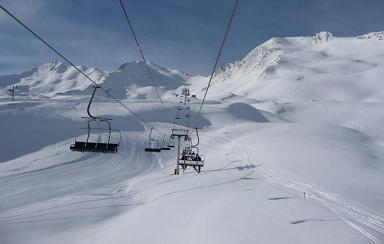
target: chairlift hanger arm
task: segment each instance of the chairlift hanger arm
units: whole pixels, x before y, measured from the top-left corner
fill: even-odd
[[[197,139],[197,143],[194,145],[191,146],[196,147],[198,146],[200,141],[199,137],[198,128],[195,128]]]
[[[93,86],[94,89],[91,97],[87,107],[87,114],[88,114],[90,118],[97,119],[98,117],[92,115],[90,111],[90,108],[95,95],[97,89],[101,87],[99,86],[95,86],[97,85]]]
[[[156,140],[151,137],[153,129],[153,127],[152,126],[150,132],[149,137],[150,140]]]
[[[93,115],[92,114],[90,110],[92,102],[93,102],[96,91],[99,87],[100,88],[102,87],[99,85],[94,85],[93,88],[94,89],[89,102],[87,108],[87,113],[89,117],[90,118],[92,119],[101,121],[106,122],[109,124],[110,123],[109,121],[113,119],[108,118],[104,118]]]

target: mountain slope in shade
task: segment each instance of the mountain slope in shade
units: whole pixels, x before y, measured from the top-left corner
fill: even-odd
[[[16,83],[20,82],[21,79],[28,77],[34,74],[37,70],[37,68],[33,68],[33,69],[23,72],[19,74],[15,74],[0,76],[0,87],[3,87],[12,85]]]
[[[106,75],[104,82],[105,86],[111,89],[112,93],[119,98],[129,97],[130,98],[157,98],[157,95],[144,63],[139,61],[122,64],[116,71],[110,72]],[[153,79],[161,94],[169,90],[173,90],[186,83],[192,76],[181,71],[168,69],[152,63],[148,63],[148,67]]]

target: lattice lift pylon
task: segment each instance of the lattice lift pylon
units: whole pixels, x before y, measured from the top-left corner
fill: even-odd
[[[173,174],[178,175],[180,171],[179,168],[180,168],[179,164],[180,156],[180,152],[181,138],[183,138],[186,142],[189,138],[188,134],[189,130],[185,129],[172,129],[171,139],[172,137],[172,139],[177,137],[177,154],[176,163],[176,167]]]

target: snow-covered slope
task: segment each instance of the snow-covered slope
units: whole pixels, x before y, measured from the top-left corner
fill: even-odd
[[[336,37],[328,32],[322,32],[310,37],[285,37],[273,38],[254,49],[243,59],[227,65],[216,73],[209,93],[211,97],[224,98],[236,95],[266,101],[277,101],[284,102],[317,100],[328,101],[376,101],[384,98],[384,84],[382,80],[384,73],[384,42],[382,38],[383,32],[371,33],[357,37]]]
[[[85,113],[88,100],[69,88],[63,89],[65,79],[58,78],[58,86],[50,92],[42,91],[49,99],[31,95],[27,98],[16,97],[16,102],[10,102],[8,97],[0,100],[0,132],[2,139],[0,143],[0,160],[0,244],[74,243],[78,244],[175,243],[269,243],[384,244],[384,132],[383,87],[381,77],[384,64],[381,58],[384,54],[383,33],[371,33],[358,37],[338,38],[325,31],[310,37],[273,38],[255,49],[242,60],[228,65],[216,74],[200,119],[195,118],[199,103],[198,97],[191,102],[192,120],[204,120],[204,128],[200,130],[200,153],[205,156],[205,164],[200,175],[189,168],[178,176],[172,175],[175,165],[176,150],[156,154],[143,152],[149,133],[139,121],[119,105],[108,100],[97,100],[92,108],[95,113],[110,117],[113,128],[122,129],[121,146],[117,154],[77,153],[69,150],[75,130],[84,123],[81,118]],[[150,64],[151,73],[159,83],[160,92],[167,96],[167,111],[162,109],[155,97],[142,62],[124,64],[116,71],[100,73],[100,80],[120,97],[149,99],[132,99],[123,101],[140,116],[157,128],[151,137],[163,139],[159,131],[168,134],[173,125],[169,124],[179,104],[178,99],[170,95],[184,86],[190,87],[192,94],[203,92],[207,77],[192,76]],[[38,80],[48,81],[49,75],[56,76],[58,72],[46,70],[17,78],[21,84],[37,73],[42,77],[30,82],[30,89],[39,89]],[[77,84],[78,89],[87,94],[87,87]],[[64,95],[56,96],[54,90],[66,91]]]
[[[37,70],[38,69],[32,69],[27,71],[26,71],[19,74],[15,74],[9,75],[0,76],[0,86],[3,87],[15,84],[19,82],[20,82],[20,80],[24,78],[29,77],[34,74]]]
[[[270,39],[253,50],[241,60],[225,65],[216,72],[209,93],[209,97],[222,99],[243,97],[265,101],[277,101],[284,102],[317,100],[326,101],[376,101],[383,98],[384,93],[377,91],[384,86],[380,78],[384,75],[382,67],[384,63],[384,49],[383,32],[370,33],[356,37],[336,37],[328,32],[321,32],[309,37],[280,37]],[[13,84],[18,84],[20,92],[51,97],[60,94],[80,94],[91,84],[85,78],[78,74],[76,70],[68,65],[56,60],[21,74],[0,76],[1,88]],[[144,64],[140,61],[123,64],[114,71],[103,71],[92,68],[81,67],[84,72],[97,82],[104,83],[118,98],[157,98]],[[175,89],[181,86],[191,84],[191,89],[202,94],[206,87],[207,77],[190,75],[181,71],[168,69],[149,62],[149,69],[162,95],[169,94]]]
[[[37,68],[19,74],[0,76],[0,87],[4,88],[10,85],[17,85],[18,93],[22,95],[52,97],[60,94],[87,94],[91,83],[82,75],[70,65],[57,61],[53,61],[44,64]],[[81,70],[97,83],[104,84],[116,97],[123,98],[156,98],[157,95],[152,86],[152,82],[142,61],[123,63],[116,71],[103,71],[98,69],[79,66]],[[176,88],[184,84],[192,75],[176,70],[173,70],[162,67],[155,64],[149,63],[149,69],[153,77],[156,84],[161,92]]]
[[[70,91],[84,91],[89,85],[89,81],[75,69],[69,65],[58,61],[54,61],[42,65],[33,72],[31,76],[24,77],[16,84],[19,90],[27,94],[40,95],[50,97]],[[98,82],[102,81],[103,76],[105,75],[104,72],[96,69],[79,66],[80,69],[91,78]]]
[[[140,61],[136,61],[138,62],[123,63],[116,71],[108,73],[105,78],[104,85],[110,89],[113,94],[121,98],[125,97],[132,98],[137,98],[141,99],[148,98],[156,99],[157,95],[144,63]],[[176,70],[171,70],[152,63],[148,63],[149,70],[157,87],[158,87],[160,94],[169,90],[175,89],[186,83],[192,75]]]

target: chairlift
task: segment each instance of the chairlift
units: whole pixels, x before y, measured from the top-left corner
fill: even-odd
[[[173,140],[169,140],[167,144],[167,147],[170,148],[174,148],[175,146],[175,142]]]
[[[171,134],[169,137],[168,143],[167,147],[172,148],[176,147],[175,146],[175,135],[172,133]],[[172,129],[172,131],[173,133],[174,129]]]
[[[77,130],[75,139],[73,144],[70,145],[70,150],[75,151],[86,152],[117,153],[120,143],[121,139],[121,131],[111,128],[111,119],[107,118],[98,117],[91,114],[90,109],[92,103],[97,89],[102,86],[96,85],[92,87],[94,89],[87,108],[87,113],[89,117],[81,117],[88,120],[86,128],[81,128]],[[86,130],[87,132],[85,141],[83,136],[85,135],[79,136],[79,131]],[[91,139],[91,137],[95,137],[95,134],[98,139]],[[101,126],[103,123],[106,127],[105,129]],[[94,124],[99,126],[90,126]],[[105,137],[105,139],[101,138]]]
[[[161,150],[169,150],[172,148],[168,147],[168,144],[165,140],[165,136],[164,134],[162,141],[162,145]]]
[[[159,141],[151,137],[152,131],[153,131],[153,127],[152,126],[149,136],[148,145],[149,146],[145,148],[145,152],[161,152],[162,149],[159,144]]]
[[[188,88],[183,88],[182,90],[182,94],[187,97],[190,96],[190,92]]]
[[[188,129],[177,128],[173,128],[171,132],[171,138],[174,139],[176,137],[180,136],[186,138],[188,137],[188,131],[189,133]]]
[[[179,164],[182,168],[184,172],[189,166],[193,167],[199,174],[201,171],[201,169],[204,165],[204,160],[205,162],[204,156],[200,154],[199,149],[197,146],[199,145],[199,137],[198,130],[199,129],[195,128],[197,136],[197,142],[194,146],[190,138],[188,138],[190,143],[189,145],[185,146],[181,154],[181,156],[179,160]]]

